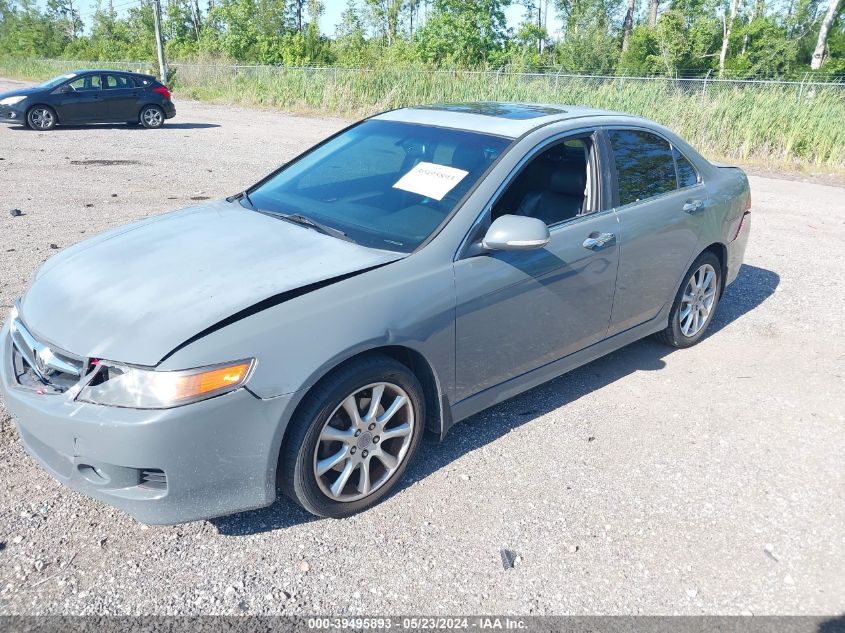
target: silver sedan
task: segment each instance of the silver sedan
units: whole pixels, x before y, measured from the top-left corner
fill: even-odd
[[[405,108],[370,117],[334,135],[239,194],[126,226],[67,248],[43,265],[0,331],[0,389],[28,452],[63,483],[151,523],[177,523],[269,505],[281,490],[317,516],[344,517],[376,504],[394,489],[418,449],[424,430],[444,438],[451,424],[645,336],[656,335],[673,347],[691,347],[705,335],[726,285],[738,275],[749,234],[750,193],[746,177],[739,168],[710,163],[668,129],[638,117],[569,106],[479,103]]]

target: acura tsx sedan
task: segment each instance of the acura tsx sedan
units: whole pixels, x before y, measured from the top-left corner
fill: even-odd
[[[326,517],[346,517],[382,500],[401,479],[426,430],[443,437],[453,423],[650,334],[679,349],[696,344],[707,331],[726,285],[737,277],[749,235],[750,192],[742,170],[710,163],[671,131],[643,118],[570,106],[478,103],[406,108],[375,115],[332,136],[235,196],[134,223],[71,246],[44,263],[0,331],[0,387],[27,451],[61,482],[150,523],[177,523],[270,505],[280,489],[310,512]]]
[[[176,112],[169,89],[152,76],[148,75],[110,70],[80,70],[56,77],[39,85],[0,94],[0,122],[25,124],[32,129],[46,131],[60,124],[77,124],[119,122],[142,125],[147,128],[160,128],[165,120],[174,117]]]

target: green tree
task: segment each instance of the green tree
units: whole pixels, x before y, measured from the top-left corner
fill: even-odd
[[[422,61],[438,65],[450,65],[474,67],[490,63],[497,65],[506,59],[505,42],[508,33],[504,9],[510,4],[510,0],[434,0],[431,12],[425,24],[416,34],[415,39],[418,55]]]

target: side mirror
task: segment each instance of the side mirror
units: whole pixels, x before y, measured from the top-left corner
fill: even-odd
[[[530,250],[542,248],[550,241],[550,234],[546,224],[537,218],[513,215],[503,215],[496,219],[489,228],[482,241],[482,246],[486,249],[507,251]]]

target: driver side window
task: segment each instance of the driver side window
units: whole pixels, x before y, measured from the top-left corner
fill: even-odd
[[[519,215],[538,218],[550,226],[599,210],[596,171],[597,160],[594,140],[591,133],[570,138],[545,148],[532,158],[511,182],[492,208],[491,221],[505,214]]]

